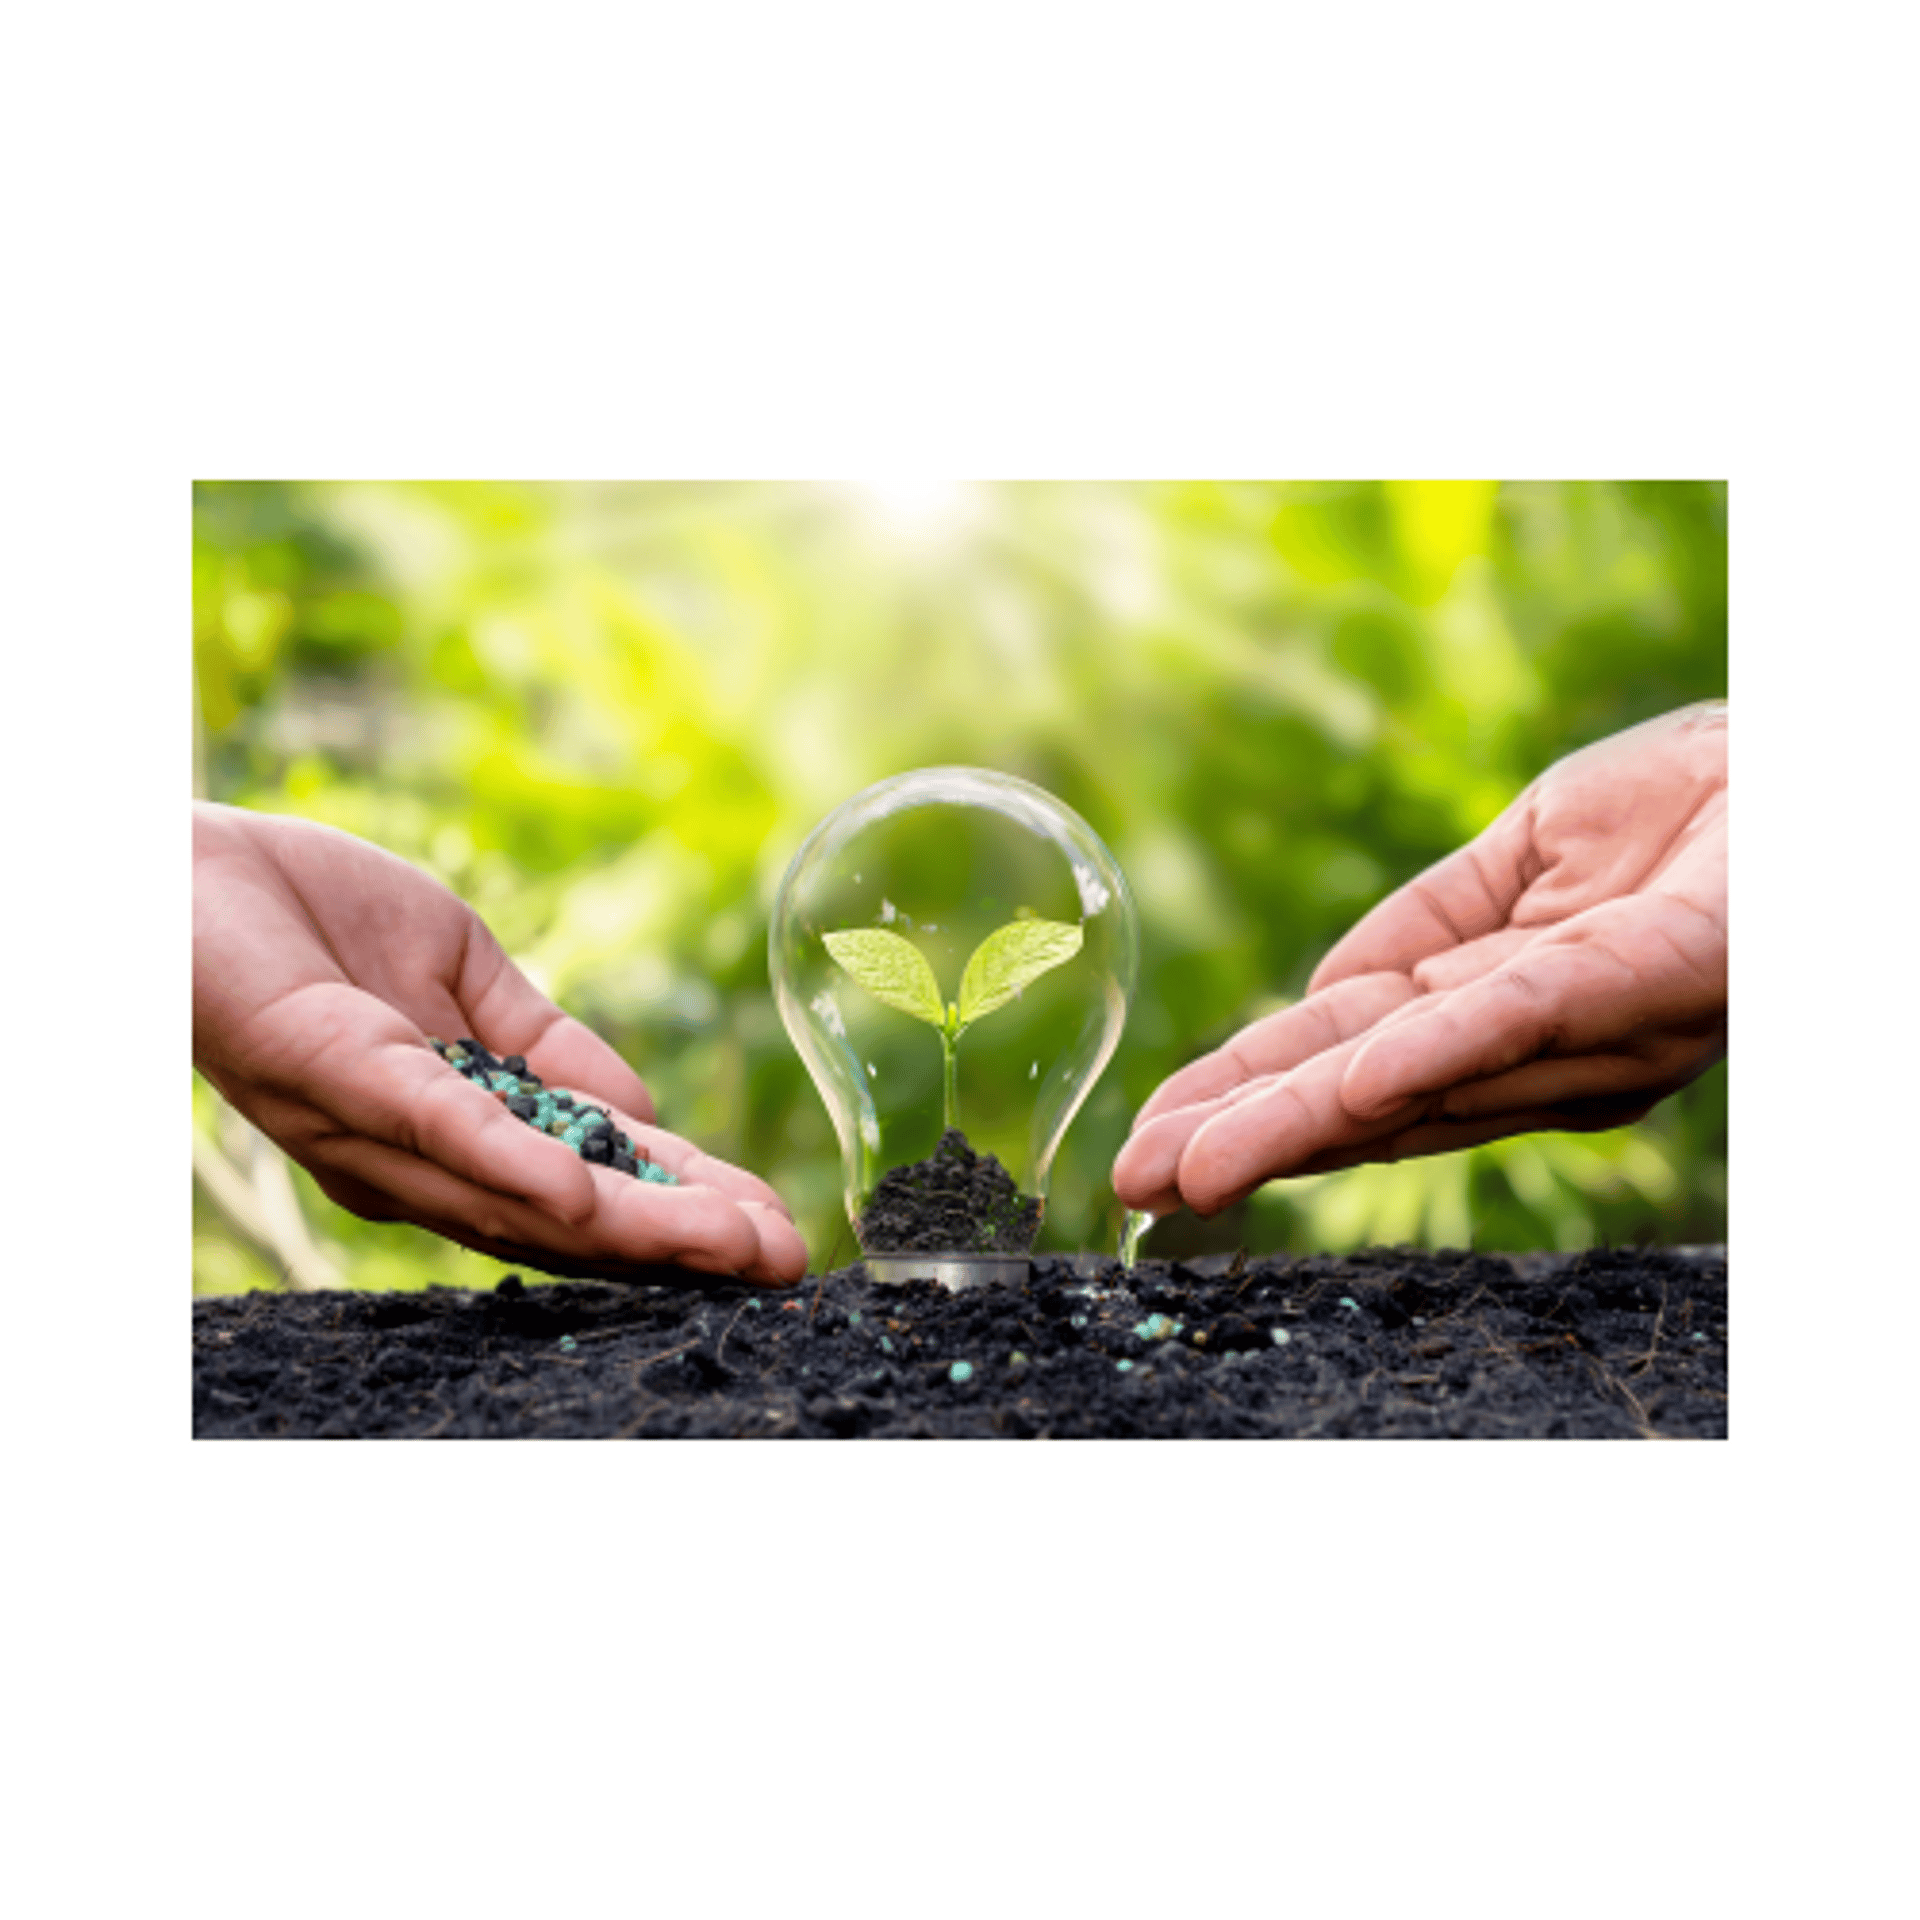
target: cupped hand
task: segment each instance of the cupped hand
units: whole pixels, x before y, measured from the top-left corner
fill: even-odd
[[[1631,1122],[1725,1055],[1727,1040],[1727,728],[1724,702],[1666,715],[1585,748],[1550,768],[1474,841],[1409,882],[1362,919],[1324,958],[1300,1003],[1256,1022],[1168,1079],[1145,1104],[1113,1170],[1123,1202],[1140,1210],[1216,1212],[1274,1177],[1447,1151],[1530,1130],[1598,1130]]]
[[[396,857],[329,827],[203,803],[195,805],[194,1062],[227,1099],[309,1171],[331,1199],[367,1219],[410,1221],[479,1251],[558,1273],[618,1276],[641,1266],[670,1265],[778,1284],[800,1278],[807,1250],[786,1209],[768,1184],[657,1128],[647,1087],[604,1042],[534,989],[472,910],[434,880]],[[436,1055],[427,1038],[474,1036],[498,1056],[521,1055],[542,1082],[601,1104],[681,1185],[649,1183],[587,1163],[561,1142],[532,1130]]]

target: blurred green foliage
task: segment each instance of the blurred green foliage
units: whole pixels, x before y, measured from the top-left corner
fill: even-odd
[[[197,770],[210,798],[329,821],[415,860],[473,903],[536,982],[611,1040],[650,1082],[664,1124],[774,1180],[795,1208],[818,1268],[852,1254],[827,1117],[776,1019],[767,981],[766,916],[787,860],[826,810],[883,775],[944,762],[1001,768],[1053,790],[1084,815],[1119,856],[1143,911],[1142,983],[1126,1038],[1061,1152],[1043,1246],[1112,1246],[1120,1216],[1105,1175],[1134,1109],[1167,1072],[1300,991],[1315,961],[1369,904],[1483,827],[1546,764],[1583,743],[1727,686],[1726,492],[1721,483],[1192,483],[995,485],[222,483],[195,488],[193,576]],[[1499,1247],[1725,1238],[1725,1066],[1634,1127],[1603,1136],[1538,1135],[1439,1158],[1277,1184],[1212,1223],[1165,1222],[1147,1247],[1341,1248],[1372,1241]],[[353,1220],[295,1174],[302,1207],[327,1256],[358,1286],[480,1281],[477,1259],[416,1230]],[[276,1282],[275,1262],[197,1189],[194,1284],[205,1291]],[[219,1102],[196,1083],[196,1126],[217,1129]]]

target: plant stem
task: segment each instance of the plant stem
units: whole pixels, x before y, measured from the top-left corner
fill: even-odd
[[[944,1128],[949,1129],[957,1128],[957,1040],[942,1031],[941,1036],[944,1058]]]

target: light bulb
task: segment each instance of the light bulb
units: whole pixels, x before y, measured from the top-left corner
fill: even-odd
[[[1118,1043],[1138,974],[1137,916],[1128,887],[1111,853],[1078,814],[1031,783],[993,771],[947,766],[895,776],[858,793],[822,820],[799,849],[780,886],[770,931],[770,968],[780,1014],[826,1105],[840,1145],[846,1208],[870,1276],[881,1281],[936,1278],[953,1287],[1024,1278],[1062,1138]]]

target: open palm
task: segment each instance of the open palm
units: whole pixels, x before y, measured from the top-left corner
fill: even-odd
[[[1171,1076],[1146,1103],[1113,1169],[1119,1197],[1143,1210],[1215,1212],[1273,1177],[1457,1149],[1525,1130],[1606,1128],[1634,1120],[1725,1054],[1727,1035],[1727,729],[1724,703],[1664,716],[1584,749],[1551,767],[1474,841],[1402,887],[1367,915],[1322,961],[1302,1002],[1247,1027],[1220,1048]]]
[[[771,1187],[656,1127],[647,1088],[609,1046],[537,992],[470,908],[418,869],[351,836],[307,822],[200,803],[195,808],[194,1048],[196,1064],[224,1096],[311,1172],[330,1198],[367,1219],[407,1220],[497,1257],[567,1274],[618,1274],[661,1262],[766,1281],[796,1280],[805,1270],[806,1247]],[[543,1081],[609,1107],[617,1123],[684,1184],[656,1185],[586,1163],[559,1141],[533,1131],[434,1054],[427,1037],[474,1036],[498,1055],[520,1054]]]

